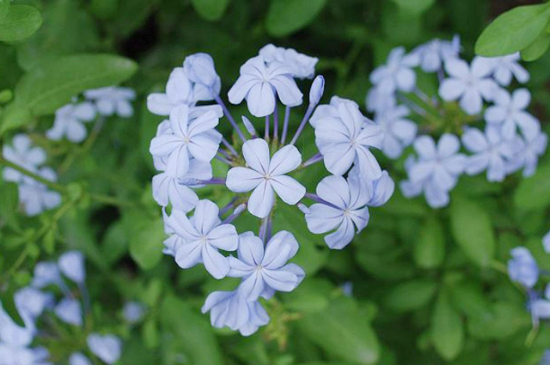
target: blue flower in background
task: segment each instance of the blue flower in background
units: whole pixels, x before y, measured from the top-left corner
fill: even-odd
[[[508,272],[511,279],[512,280],[519,283],[527,288],[533,288],[538,280],[539,274],[539,270],[536,262],[530,251],[524,247],[516,247],[511,252],[512,257],[508,262]]]

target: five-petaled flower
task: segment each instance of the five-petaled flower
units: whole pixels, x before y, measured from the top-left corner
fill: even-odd
[[[242,151],[248,167],[234,167],[228,171],[226,184],[230,191],[244,193],[253,190],[248,203],[248,209],[250,213],[260,218],[264,218],[268,216],[275,202],[275,193],[287,204],[294,205],[305,195],[306,189],[294,179],[286,175],[297,168],[302,161],[300,153],[296,147],[288,145],[280,149],[270,158],[269,146],[264,139],[253,139],[246,142],[243,146]]]

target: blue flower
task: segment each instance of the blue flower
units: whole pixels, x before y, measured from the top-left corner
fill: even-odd
[[[233,251],[237,249],[238,245],[238,236],[235,227],[229,224],[222,224],[219,215],[219,208],[212,202],[208,200],[200,200],[197,204],[194,212],[194,216],[190,219],[182,211],[174,210],[169,218],[167,223],[177,237],[180,243],[171,247],[175,247],[175,261],[182,268],[186,269],[203,262],[207,271],[216,279],[220,279],[226,276],[230,269],[227,259],[217,250]]]
[[[406,118],[410,112],[406,106],[402,105],[393,108],[389,108],[382,112],[376,114],[374,121],[377,124],[382,128],[384,135],[384,139],[382,149],[385,155],[392,159],[398,158],[402,153],[404,148],[410,145],[415,139],[418,130],[416,123]]]
[[[386,64],[380,66],[373,71],[370,76],[370,80],[373,85],[376,85],[381,94],[386,95],[391,94],[397,90],[405,92],[409,92],[413,90],[416,84],[416,75],[412,68],[418,66],[420,59],[418,55],[413,53],[406,55],[404,47],[397,47],[389,53]]]
[[[539,157],[546,151],[548,141],[548,137],[545,133],[538,131],[540,132],[525,134],[520,137],[518,136],[513,140],[516,145],[516,153],[509,163],[507,165],[507,173],[513,173],[523,168],[523,177],[531,177],[536,171]]]
[[[543,246],[545,250],[545,252],[550,253],[550,231],[544,236],[543,241]]]
[[[264,218],[268,216],[275,202],[275,193],[287,204],[294,205],[304,196],[306,189],[292,177],[285,175],[297,168],[302,161],[300,153],[296,147],[289,145],[282,148],[271,157],[268,144],[265,140],[257,138],[244,143],[242,150],[248,167],[234,167],[228,171],[226,185],[230,191],[241,193],[253,191],[248,202],[248,209],[250,213],[259,218]]]
[[[539,270],[536,262],[530,251],[524,247],[516,247],[511,252],[512,257],[508,262],[508,272],[511,279],[512,280],[521,284],[527,288],[533,288],[536,283],[538,282]]]
[[[476,175],[487,169],[487,177],[488,181],[497,182],[503,181],[507,173],[506,169],[506,165],[515,154],[515,144],[508,140],[503,139],[500,127],[487,126],[484,133],[475,128],[468,128],[462,136],[462,141],[465,147],[475,155],[467,157],[465,172],[470,175]]]
[[[89,348],[91,352],[104,362],[110,365],[116,363],[120,358],[122,351],[122,341],[117,336],[111,335],[100,335],[96,333],[91,333],[87,338],[87,343]]]
[[[369,179],[378,179],[381,175],[382,171],[375,157],[370,150],[371,147],[382,148],[384,136],[380,127],[363,116],[356,104],[342,102],[337,105],[338,116],[329,116],[319,119],[315,123],[315,133],[317,146],[324,159],[325,165],[328,171],[335,175],[343,175],[351,168],[352,164],[358,166],[362,175]]]
[[[266,243],[265,250],[263,241],[251,232],[247,232],[240,235],[240,241],[238,249],[238,258],[229,257],[230,270],[227,276],[234,277],[244,278],[238,289],[247,301],[255,301],[261,296],[269,298],[277,291],[289,292],[295,289],[305,275],[304,271],[296,265],[287,263],[297,252],[299,247],[298,243],[292,234],[286,231],[279,231]]]
[[[263,117],[274,113],[276,102],[276,96],[285,106],[296,106],[302,104],[303,95],[297,86],[293,78],[291,70],[287,67],[278,63],[267,64],[262,56],[257,56],[247,61],[240,69],[240,76],[228,93],[229,101],[233,104],[240,104],[246,98],[249,111],[253,115],[257,117]]]
[[[210,312],[211,323],[213,327],[218,328],[228,327],[234,330],[238,330],[244,336],[248,336],[257,331],[260,326],[266,325],[269,321],[269,317],[267,313],[258,301],[247,301],[241,294],[239,290],[233,291],[217,291],[210,294],[207,298],[202,308],[202,313]]]

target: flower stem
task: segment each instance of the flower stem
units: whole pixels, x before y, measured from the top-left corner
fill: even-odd
[[[215,158],[224,163],[230,166],[233,166],[231,162],[229,160],[222,156],[218,155],[216,155]]]
[[[222,137],[222,142],[224,145],[233,155],[238,156],[238,154],[236,150],[234,148],[225,138],[226,137]]]
[[[270,122],[269,115],[265,117],[265,130],[264,139],[267,141],[269,141],[270,134],[269,132],[270,126]]]
[[[317,153],[309,159],[302,163],[301,167],[304,168],[319,162],[323,160],[323,156],[321,153]]]
[[[237,199],[237,197],[233,197],[230,202],[222,208],[221,208],[219,212],[219,216],[221,217],[227,213],[230,209],[232,209]]]
[[[318,195],[311,193],[307,193],[306,192],[305,197],[318,203],[320,203],[331,207],[335,209],[342,210],[342,209],[331,203],[326,201],[318,196]]]
[[[278,137],[278,112],[277,103],[275,103],[275,108],[273,116],[274,116],[274,126],[273,137],[274,141],[277,141]]]
[[[229,121],[230,123],[237,133],[242,141],[243,142],[247,141],[243,134],[230,112],[221,98],[215,93],[211,90],[211,92],[216,102],[221,106],[224,113],[224,114]]]
[[[293,138],[290,143],[290,145],[294,145],[305,127],[315,108],[315,105],[311,104],[310,104],[303,119],[302,120]]]
[[[45,185],[51,189],[59,192],[64,193],[66,190],[64,186],[51,181],[44,178],[16,164],[11,162],[0,156],[0,163],[17,171]]]
[[[284,118],[282,134],[281,139],[281,144],[284,145],[286,140],[290,115],[290,109],[292,109],[288,106],[286,106],[285,113],[285,118]]]

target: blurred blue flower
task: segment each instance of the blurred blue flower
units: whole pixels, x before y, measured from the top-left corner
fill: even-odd
[[[508,262],[508,272],[511,279],[512,280],[519,283],[527,288],[533,288],[536,283],[538,282],[539,270],[536,262],[530,251],[524,247],[517,247],[510,251],[512,257]]]
[[[91,352],[104,362],[110,365],[116,363],[120,358],[122,351],[122,341],[117,336],[111,335],[102,335],[95,333],[91,333],[87,338],[87,343],[89,348]]]
[[[408,146],[414,141],[418,130],[416,123],[406,118],[410,112],[408,108],[402,104],[394,108],[389,108],[382,112],[376,114],[374,122],[381,127],[384,135],[382,150],[386,156],[392,159],[395,159],[401,156],[404,148]]]

